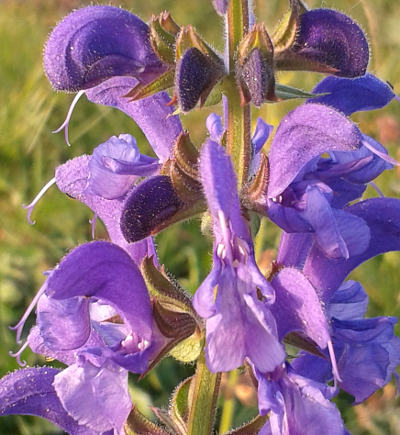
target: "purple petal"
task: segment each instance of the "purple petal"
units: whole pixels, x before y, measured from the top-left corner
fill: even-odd
[[[316,343],[322,348],[326,348],[330,339],[329,327],[327,319],[319,298],[313,286],[299,270],[292,268],[283,268],[273,280],[272,283],[276,293],[276,302],[271,306],[271,310],[276,320],[280,339],[283,339],[286,334],[292,331],[297,331],[302,332]]]
[[[368,306],[368,297],[360,283],[350,280],[343,283],[330,300],[327,310],[329,317],[333,317],[340,320],[351,320],[364,317]]]
[[[109,304],[116,309],[130,329],[142,338],[150,341],[152,336],[150,298],[142,277],[137,267],[128,254],[121,248],[108,242],[97,241],[82,245],[70,252],[61,262],[48,278],[48,295],[57,300],[67,299],[79,296],[93,297]]]
[[[137,80],[131,77],[114,77],[93,88],[86,91],[87,98],[92,102],[96,104],[100,104],[117,108],[132,118],[143,132],[161,162],[165,161],[170,157],[175,140],[182,131],[182,127],[178,116],[173,115],[174,110],[172,106],[168,106],[170,99],[166,92],[162,92],[150,97],[136,101],[130,101],[125,95],[138,84]]]
[[[371,239],[368,247],[363,253],[352,256],[348,259],[328,259],[318,248],[314,246],[311,251],[304,266],[304,273],[321,294],[324,301],[328,301],[332,295],[339,287],[342,283],[347,275],[360,264],[369,259],[375,256],[389,251],[400,250],[400,200],[389,198],[375,198],[366,200],[346,208],[345,211],[354,215],[364,220],[370,228]],[[297,250],[296,245],[292,243],[292,249]]]
[[[52,384],[55,376],[61,372],[57,369],[46,367],[35,367],[16,371],[4,377],[0,380],[0,415],[13,415],[18,414],[33,415],[41,417],[57,425],[68,433],[76,435],[96,435],[98,432],[93,431],[87,427],[78,424],[66,411],[61,404],[59,400]]]
[[[137,147],[135,138],[127,134],[123,134],[118,137],[114,136],[94,149],[92,156],[89,161],[89,169],[88,192],[93,195],[98,195],[108,199],[115,199],[124,196],[130,189],[135,181],[141,176],[154,175],[159,169],[158,161],[149,157],[141,155]]]
[[[121,430],[128,416],[132,406],[128,390],[128,371],[121,369],[98,368],[89,363],[85,363],[83,367],[79,366],[75,364],[65,369],[55,376],[53,386],[63,406],[73,418],[81,424],[87,426],[96,431],[100,432],[104,432],[112,429]]]
[[[371,74],[367,73],[364,76],[352,79],[330,76],[325,78],[314,88],[313,93],[317,94],[328,93],[328,94],[308,100],[309,102],[326,104],[333,107],[348,116],[355,112],[359,111],[372,110],[384,107],[391,102],[395,95],[391,87],[386,83]]]
[[[162,65],[154,53],[150,45],[148,26],[136,16],[122,9],[110,6],[91,6],[74,11],[60,22],[52,32],[47,42],[44,53],[44,68],[49,79],[56,90],[75,91],[92,87],[111,77],[124,75],[133,76],[143,79],[155,72],[162,70]]]
[[[220,141],[224,132],[224,127],[223,125],[221,116],[218,115],[214,113],[211,113],[207,118],[206,122],[206,126],[212,140],[216,142],[220,143]]]
[[[229,4],[230,0],[212,0],[213,5],[218,14],[219,14],[223,16],[227,11]]]
[[[258,383],[258,393],[260,413],[265,416],[270,409],[269,420],[259,433],[276,435],[281,434],[303,434],[318,435],[322,433],[329,435],[345,435],[345,429],[339,412],[335,405],[327,399],[327,392],[324,385],[298,375],[288,368],[288,373],[283,373],[282,377],[276,381],[268,379],[257,371],[255,373]]]
[[[173,187],[171,179],[167,176],[163,175],[158,175],[146,179],[132,190],[125,202],[120,223],[122,233],[128,242],[135,242],[143,239],[151,235],[159,226],[183,207],[183,203],[177,195]]]
[[[123,207],[123,203],[122,199],[109,200],[99,196],[88,193],[87,188],[89,177],[89,156],[81,156],[68,161],[62,165],[57,167],[55,176],[57,185],[60,190],[73,198],[75,198],[82,202],[92,209],[96,215],[100,217],[107,229],[109,235],[112,242],[118,245],[126,250],[139,266],[145,256],[155,255],[155,250],[152,238],[148,238],[137,243],[133,244],[128,244],[123,235],[120,228],[120,218],[122,214]]]
[[[246,241],[250,242],[250,236],[248,231],[241,216],[239,198],[237,190],[237,185],[236,176],[230,158],[226,154],[222,146],[208,139],[203,146],[200,158],[200,171],[202,184],[208,204],[213,220],[214,232],[218,234],[222,231],[220,227],[220,211],[231,223],[235,235]],[[219,240],[223,240],[223,235],[219,234]]]
[[[39,300],[36,311],[37,317],[37,324],[40,329],[40,334],[46,344],[50,349],[62,351],[76,349],[82,346],[88,340],[90,333],[90,321],[89,314],[88,299],[79,297],[65,300],[56,300],[44,294]]]
[[[335,335],[335,341],[346,345],[339,361],[339,369],[342,379],[340,387],[354,396],[356,404],[365,400],[378,389],[381,388],[389,382],[400,362],[400,339],[394,335],[394,326],[398,319],[387,317],[380,317],[369,319],[362,319],[347,321],[334,321]]]
[[[269,156],[270,164],[270,183],[268,193],[268,197],[275,197],[282,193],[298,174],[301,169],[311,160],[325,152],[334,151],[349,151],[358,149],[361,145],[361,134],[355,124],[338,112],[324,105],[308,103],[300,106],[291,112],[281,121],[272,143]]]
[[[301,14],[299,19],[300,23],[300,28],[294,49],[298,53],[305,57],[334,68],[338,70],[335,74],[339,76],[348,77],[354,77],[364,75],[368,66],[369,58],[369,49],[367,40],[360,27],[349,17],[337,11],[328,9],[314,9]]]
[[[253,150],[254,154],[258,154],[261,150],[265,143],[268,139],[274,128],[273,126],[268,124],[261,118],[257,118],[256,128],[252,137]]]

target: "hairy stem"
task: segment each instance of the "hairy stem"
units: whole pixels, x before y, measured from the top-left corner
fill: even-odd
[[[235,398],[233,394],[233,389],[235,386],[239,377],[238,370],[234,370],[229,373],[228,378],[228,384],[227,382],[228,390],[224,402],[222,410],[221,420],[220,424],[219,433],[222,434],[229,431],[231,428],[234,414],[235,406]]]
[[[225,81],[225,93],[228,98],[227,147],[227,151],[231,156],[234,167],[237,174],[239,188],[247,181],[250,162],[251,149],[250,136],[251,120],[250,105],[241,106],[241,100],[238,87],[236,83],[235,70],[236,53],[237,47],[243,37],[248,31],[249,14],[248,0],[231,0],[227,15],[227,28],[228,42],[227,46],[229,63],[229,75]]]
[[[210,435],[212,432],[214,422],[221,375],[220,373],[214,374],[209,371],[206,365],[204,353],[202,353],[197,362],[196,372],[191,386],[192,404],[190,411],[188,422],[188,435]]]

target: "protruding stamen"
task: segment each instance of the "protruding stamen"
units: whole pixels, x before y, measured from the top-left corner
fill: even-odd
[[[52,185],[56,183],[56,180],[54,176],[44,187],[43,187],[31,203],[27,205],[23,204],[22,207],[27,210],[28,210],[27,214],[27,218],[28,222],[30,225],[34,225],[36,221],[32,221],[31,218],[32,213],[34,208],[38,202],[41,198]]]
[[[13,353],[14,352],[9,351],[9,355],[16,358],[18,365],[22,367],[26,366],[26,361],[21,361],[21,356],[24,351],[28,346],[28,341],[26,341],[17,352]]]
[[[17,343],[21,343],[21,340],[20,340],[23,328],[26,321],[39,299],[44,293],[47,287],[45,283],[40,289],[35,296],[18,323],[14,326],[10,326],[9,329],[13,330],[17,330],[16,339]]]
[[[69,141],[68,132],[69,123],[74,109],[77,103],[80,98],[84,93],[84,90],[82,90],[77,93],[72,102],[69,109],[65,120],[61,126],[57,129],[51,132],[53,133],[57,133],[64,129],[65,136],[65,140],[68,146],[71,146]]]
[[[219,243],[216,250],[217,256],[223,260],[226,256],[226,252],[225,245],[221,243]]]
[[[92,239],[95,239],[95,228],[98,216],[97,212],[96,214],[95,212],[93,218],[89,220],[89,222],[91,225],[91,233]]]
[[[363,146],[364,146],[370,151],[385,161],[395,166],[400,166],[400,163],[388,155],[378,150],[367,142],[368,141],[362,141]]]
[[[342,380],[339,374],[335,355],[333,345],[331,340],[329,340],[328,343],[328,348],[331,362],[332,366],[332,372],[334,377],[335,383],[338,382],[342,382]]]
[[[385,196],[377,184],[372,181],[368,182],[370,183],[366,183],[369,185],[376,190],[376,191],[380,197],[384,198]]]

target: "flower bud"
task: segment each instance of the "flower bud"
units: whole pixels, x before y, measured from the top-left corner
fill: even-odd
[[[224,64],[221,58],[197,35],[192,26],[187,26],[182,28],[176,43],[176,59],[175,92],[179,104],[182,111],[186,112],[194,108],[199,100],[201,108],[214,87],[222,77],[224,73]]]
[[[274,51],[272,43],[266,30],[264,24],[256,24],[244,38],[241,42],[238,48],[238,64],[236,73],[241,95],[242,105],[246,104],[251,101],[258,107],[262,105],[264,101],[277,101],[275,94],[275,83],[273,59],[273,55]]]

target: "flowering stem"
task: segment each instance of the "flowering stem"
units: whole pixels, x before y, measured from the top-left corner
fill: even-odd
[[[241,101],[239,91],[236,84],[235,71],[236,50],[238,45],[248,30],[248,14],[249,10],[248,5],[248,0],[231,0],[227,15],[227,29],[228,41],[227,48],[228,52],[226,58],[229,59],[229,75],[225,81],[225,92],[228,98],[227,146],[227,150],[230,155],[237,174],[239,187],[240,187],[247,181],[251,150],[250,141],[250,128],[251,122],[249,105],[241,106]]]
[[[234,370],[229,373],[228,378],[226,397],[224,400],[219,431],[220,434],[222,434],[229,431],[232,425],[232,419],[234,414],[235,404],[235,399],[233,393],[233,389],[237,383],[238,377],[238,370]]]
[[[203,352],[198,359],[196,371],[193,381],[194,385],[191,386],[192,396],[192,405],[189,416],[188,425],[188,435],[209,435],[212,433],[212,429],[215,417],[216,407],[220,383],[221,373],[214,374],[209,371],[206,365],[204,354]]]

